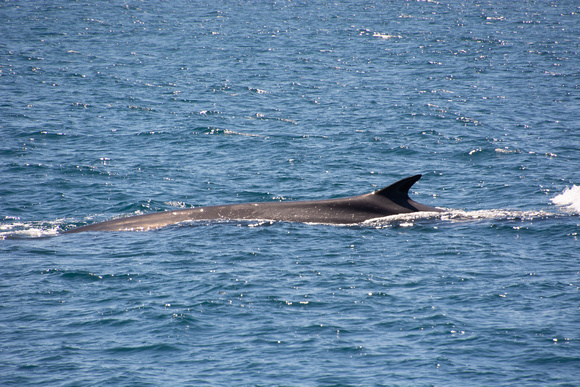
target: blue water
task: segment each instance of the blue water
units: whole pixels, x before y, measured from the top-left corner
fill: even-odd
[[[298,2],[242,1],[54,1],[9,1],[0,4],[0,352],[0,385],[577,385],[580,375],[580,186],[580,8],[577,1]],[[420,203],[448,209],[441,215],[399,216],[348,226],[256,221],[202,222],[177,225],[154,231],[61,235],[62,231],[115,217],[197,206],[259,201],[328,199],[367,193],[419,172],[424,175],[410,193]]]

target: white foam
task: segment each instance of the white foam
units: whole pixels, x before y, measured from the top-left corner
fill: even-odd
[[[0,240],[3,240],[13,238],[38,238],[55,236],[59,234],[60,229],[59,224],[42,222],[13,222],[15,223],[3,224],[0,228]]]
[[[525,211],[517,210],[495,209],[491,209],[489,210],[480,210],[472,211],[454,210],[441,214],[441,220],[458,221],[483,220],[491,219],[504,220],[531,220],[555,216],[555,214],[544,211]]]
[[[377,227],[389,227],[393,226],[406,227],[412,227],[418,221],[422,222],[431,220],[452,222],[450,223],[484,220],[533,220],[556,216],[555,214],[544,211],[529,211],[493,209],[489,210],[466,211],[462,210],[447,210],[441,213],[435,212],[419,212],[395,215],[385,217],[370,219],[361,224]]]
[[[563,207],[568,210],[576,213],[580,213],[580,186],[574,185],[571,187],[566,187],[562,193],[551,199],[551,200],[555,205]]]

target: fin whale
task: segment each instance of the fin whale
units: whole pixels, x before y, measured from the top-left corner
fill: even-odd
[[[266,220],[331,224],[353,224],[376,218],[392,215],[422,211],[435,212],[442,212],[442,210],[415,202],[409,198],[408,192],[412,185],[422,177],[418,174],[401,180],[377,191],[362,195],[336,199],[305,201],[262,202],[211,206],[171,211],[165,211],[129,217],[124,217],[80,227],[64,232],[75,233],[89,231],[144,231],[156,229],[186,221],[197,220]]]

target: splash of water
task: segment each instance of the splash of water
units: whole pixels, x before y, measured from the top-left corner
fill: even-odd
[[[58,236],[60,228],[58,223],[62,223],[62,221],[52,222],[22,222],[15,218],[15,221],[4,224],[0,224],[0,240],[10,239],[31,238],[41,238],[43,237]]]
[[[580,186],[574,185],[571,187],[567,187],[562,193],[551,199],[552,203],[558,206],[563,207],[567,210],[576,213],[580,213]]]

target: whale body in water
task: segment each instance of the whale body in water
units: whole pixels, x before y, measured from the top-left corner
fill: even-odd
[[[90,231],[145,231],[159,228],[187,221],[204,220],[265,220],[330,224],[356,224],[371,219],[393,215],[423,211],[434,212],[442,212],[442,210],[415,202],[409,198],[408,192],[411,186],[421,178],[420,174],[400,180],[385,188],[367,194],[343,198],[322,200],[301,201],[263,202],[209,206],[179,210],[166,211],[128,217],[124,217],[80,227],[64,232],[75,233]]]

